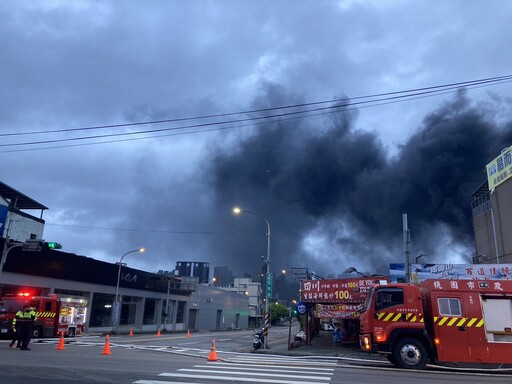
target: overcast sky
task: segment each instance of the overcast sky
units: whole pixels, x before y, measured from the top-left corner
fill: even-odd
[[[359,97],[512,74],[512,1],[219,1],[5,1],[0,2],[0,118],[2,181],[50,208],[42,216],[46,221],[44,239],[62,243],[64,251],[115,263],[127,251],[145,246],[147,253],[127,255],[128,266],[151,271],[174,269],[176,261],[203,261],[215,266],[229,266],[239,273],[259,271],[266,249],[266,223],[254,214],[232,215],[233,205],[257,212],[271,223],[271,269],[306,267],[320,275],[339,274],[350,265],[373,274],[391,262],[403,262],[402,213],[408,213],[412,255],[426,254],[422,262],[470,262],[475,253],[469,196],[485,179],[484,167],[503,147],[512,145],[512,85],[510,81],[432,95],[329,110],[299,118],[246,119],[290,111],[280,110],[142,125],[76,130],[101,126],[209,116],[332,100],[360,101]],[[202,125],[227,120],[238,120],[228,125]],[[8,136],[4,134],[46,132]],[[153,133],[132,134],[148,129]]]

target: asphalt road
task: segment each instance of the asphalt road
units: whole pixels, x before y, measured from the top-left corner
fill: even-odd
[[[9,384],[46,383],[58,384],[62,383],[81,384],[111,383],[116,384],[126,383],[145,384],[198,383],[219,384],[237,382],[288,384],[326,384],[385,383],[402,382],[410,384],[439,383],[462,384],[483,383],[512,383],[512,376],[453,372],[417,371],[400,370],[382,362],[367,363],[360,367],[347,360],[292,357],[250,353],[251,331],[220,333],[194,333],[190,339],[181,334],[168,334],[158,337],[154,335],[118,336],[111,337],[107,348],[104,337],[86,337],[66,340],[63,351],[58,349],[58,340],[31,343],[31,351],[22,351],[8,347],[8,340],[0,341],[0,382]],[[215,336],[215,361],[208,361],[212,354],[212,336]],[[279,336],[278,330],[274,330],[274,340]],[[288,336],[284,328],[281,336]],[[103,354],[108,348],[111,354]]]

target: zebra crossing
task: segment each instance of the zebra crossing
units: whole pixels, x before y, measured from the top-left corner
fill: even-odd
[[[189,368],[180,368],[173,372],[162,372],[153,380],[136,380],[132,384],[196,384],[215,383],[215,381],[237,381],[243,383],[295,384],[329,384],[334,373],[336,362],[329,362],[318,360],[303,360],[291,357],[267,356],[244,356],[240,355],[219,361],[193,365]]]
[[[273,363],[297,365],[298,366],[319,366],[319,365],[331,367],[335,367],[337,364],[337,359],[314,358],[310,357],[286,356],[266,354],[261,355],[249,354],[237,354],[239,355],[225,357],[223,361],[234,363],[241,362],[239,363],[253,364],[262,363],[269,364]]]

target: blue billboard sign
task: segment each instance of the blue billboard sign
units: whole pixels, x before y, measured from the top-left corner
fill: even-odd
[[[6,227],[8,211],[8,207],[3,205],[0,205],[0,235],[4,236],[3,235]]]

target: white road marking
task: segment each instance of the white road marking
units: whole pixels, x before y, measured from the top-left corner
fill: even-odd
[[[170,381],[152,380],[139,380],[132,383],[135,384],[205,384],[196,382],[192,383],[193,382],[184,382],[180,381],[178,382],[174,381]]]
[[[217,367],[223,369],[229,367],[234,370],[251,370],[256,371],[279,372],[287,372],[291,369],[295,371],[305,370],[310,371],[315,371],[319,374],[329,374],[330,372],[334,372],[334,368],[327,368],[305,367],[298,367],[294,366],[292,367],[276,365],[252,365],[231,363],[215,362],[213,363],[208,363],[208,365],[194,365],[194,367],[201,368],[215,368]]]
[[[248,382],[264,383],[285,384],[305,384],[303,383],[312,384],[325,384],[325,382],[288,380],[268,379],[263,378],[259,377],[251,378],[243,377],[223,376],[201,375],[186,374],[172,373],[162,373],[158,376],[173,377],[191,378],[198,379],[207,379],[208,381],[217,380],[226,380]]]
[[[286,363],[293,364],[300,364],[303,368],[301,369],[309,369],[308,366],[314,366],[320,364],[327,366],[336,366],[338,362],[315,360],[317,361],[306,361],[297,359],[289,358],[281,358],[261,357],[255,358],[250,356],[246,357],[241,355],[240,357],[232,357],[224,359],[226,361],[243,363],[248,364],[267,363],[271,364],[275,363],[280,364]]]
[[[223,374],[234,375],[242,375],[262,377],[269,377],[286,378],[299,379],[324,380],[329,381],[331,378],[327,376],[306,376],[302,375],[282,374],[271,373],[249,372],[240,372],[228,370],[226,371],[215,370],[205,369],[193,369],[184,368],[176,370],[179,372],[184,372],[207,373]],[[333,375],[332,374],[327,375]]]

